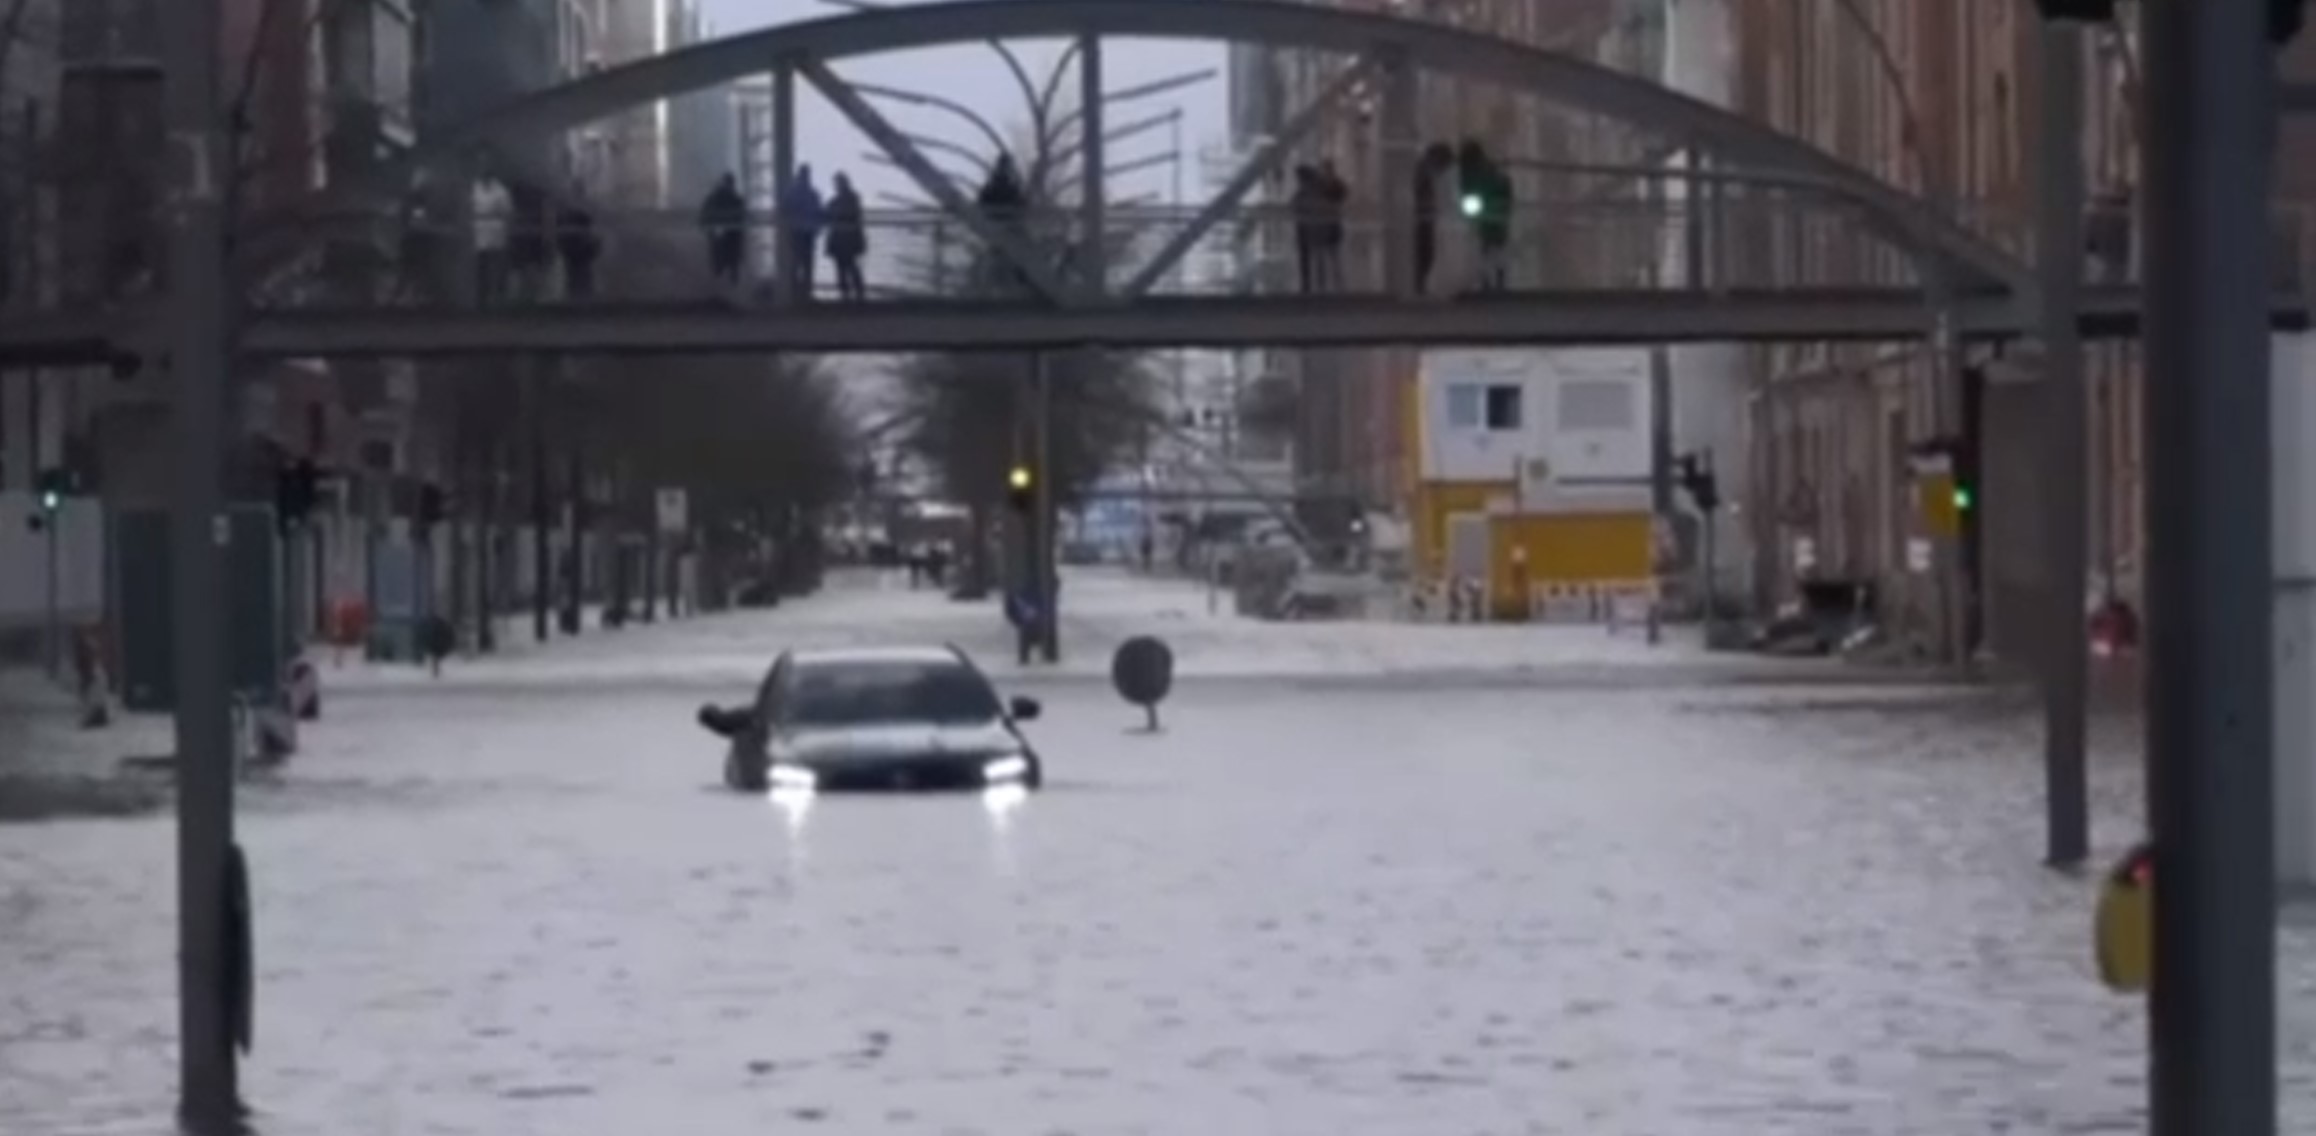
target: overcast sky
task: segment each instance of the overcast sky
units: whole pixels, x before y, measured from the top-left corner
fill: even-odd
[[[1030,120],[1018,84],[990,46],[976,44],[847,60],[835,67],[846,79],[935,93],[967,104],[1011,137]],[[800,157],[813,164],[823,186],[832,172],[849,172],[873,206],[880,191],[922,197],[900,171],[868,164],[861,155],[874,147],[822,99],[801,84],[804,95],[798,118]],[[1195,202],[1202,177],[1198,155],[1227,141],[1227,82],[1220,73],[1206,84],[1111,110],[1113,126],[1180,108],[1183,113],[1185,195]],[[1113,91],[1204,68],[1223,69],[1227,50],[1220,44],[1191,41],[1117,41],[1106,44],[1106,87]],[[819,0],[705,0],[711,34],[723,35],[836,14],[841,10]],[[982,148],[987,144],[975,128],[952,114],[880,101],[878,105],[900,129]],[[1112,165],[1170,150],[1169,131],[1160,129],[1120,143],[1111,155]],[[1111,188],[1114,196],[1169,193],[1173,174],[1165,167],[1155,167]],[[1011,44],[1040,82],[1065,46],[1059,42]],[[1065,91],[1074,91],[1074,79],[1065,80]]]

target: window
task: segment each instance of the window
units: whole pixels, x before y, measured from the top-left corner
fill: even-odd
[[[1483,388],[1476,384],[1451,384],[1446,391],[1447,424],[1451,429],[1474,430],[1481,428],[1483,420]]]
[[[1562,382],[1558,392],[1558,417],[1561,428],[1582,431],[1627,431],[1638,427],[1638,413],[1635,384],[1615,379],[1589,379]]]
[[[1484,389],[1485,428],[1492,431],[1518,430],[1522,425],[1522,388],[1515,384],[1491,384]]]
[[[799,669],[780,705],[782,720],[792,725],[838,727],[886,723],[978,723],[996,720],[1002,713],[994,692],[972,669],[953,663],[812,664]]]

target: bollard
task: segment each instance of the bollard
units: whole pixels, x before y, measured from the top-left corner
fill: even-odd
[[[1157,708],[1170,691],[1173,674],[1173,657],[1170,649],[1162,640],[1148,636],[1137,636],[1122,643],[1113,657],[1112,676],[1114,689],[1127,701],[1143,708],[1147,716],[1146,730],[1155,734],[1161,727]]]

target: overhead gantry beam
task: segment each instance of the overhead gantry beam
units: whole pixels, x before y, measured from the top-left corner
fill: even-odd
[[[393,356],[541,352],[658,355],[767,351],[867,353],[943,350],[1034,350],[1267,347],[1641,345],[1671,342],[1891,342],[1921,339],[1932,321],[1915,287],[1710,292],[1657,290],[1513,293],[1449,302],[1421,302],[1383,297],[1149,297],[1132,304],[1049,305],[940,301],[821,306],[807,318],[713,305],[608,305],[580,310],[510,309],[456,312],[408,309],[321,309],[253,314],[241,342],[246,353],[268,357]],[[2012,296],[1985,293],[1956,297],[1951,309],[1953,331],[1964,338],[2003,341],[2036,334],[2031,306]],[[2087,289],[2080,324],[2086,338],[2115,338],[2137,334],[2140,302],[2135,288]],[[2272,326],[2296,332],[2309,327],[2308,311],[2297,297],[2281,297]],[[0,334],[0,356],[13,345]]]
[[[1693,144],[1725,163],[1807,176],[1857,200],[1900,247],[1924,251],[1957,280],[2027,289],[2033,284],[2025,265],[1914,197],[1807,143],[1722,108],[1587,60],[1443,24],[1285,0],[1198,0],[1194,3],[1157,3],[1152,0],[955,0],[833,16],[743,34],[638,61],[524,97],[428,140],[407,160],[383,169],[366,190],[399,192],[413,163],[433,164],[491,140],[556,134],[612,115],[761,72],[767,59],[804,58],[831,61],[857,56],[993,40],[1094,36],[1256,43],[1361,56],[1379,49],[1420,70],[1499,86]]]

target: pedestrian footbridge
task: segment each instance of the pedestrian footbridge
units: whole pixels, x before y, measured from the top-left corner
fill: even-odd
[[[249,355],[322,357],[561,352],[887,351],[1096,347],[1548,344],[1719,341],[1903,340],[1941,332],[1995,341],[2029,334],[2042,310],[2031,233],[1984,220],[1964,203],[1928,202],[1769,126],[1596,63],[1441,23],[1278,0],[958,0],[851,12],[752,32],[623,65],[513,101],[427,139],[408,157],[238,225],[233,248],[246,289],[237,345]],[[744,218],[748,268],[739,280],[710,270],[696,211],[644,217],[593,204],[584,212],[603,237],[600,259],[575,283],[557,250],[567,214],[514,219],[532,251],[501,267],[478,263],[462,190],[482,159],[495,177],[561,185],[559,172],[522,166],[539,142],[684,94],[758,76],[772,81],[773,173],[784,185],[798,166],[794,106],[807,86],[829,102],[923,191],[923,210],[867,216],[869,292],[836,303],[808,271],[817,257],[775,216]],[[1101,44],[1110,37],[1207,40],[1300,49],[1336,60],[1320,92],[1202,206],[1147,209],[1117,199],[1110,185]],[[1001,215],[976,200],[971,176],[941,167],[837,70],[858,57],[939,46],[1033,38],[1074,40],[1081,110],[1053,141],[1071,143],[1066,171],[1042,170],[1037,194]],[[1504,154],[1520,199],[1464,216],[1453,163],[1431,168],[1415,95],[1423,75],[1491,85],[1625,125],[1686,159],[1618,170],[1547,167]],[[132,297],[0,323],[0,359],[31,363],[162,355],[170,330],[157,299]],[[1346,171],[1349,198],[1315,251],[1308,218],[1252,204],[1256,191],[1327,121],[1350,112],[1372,117],[1380,144],[1374,158]],[[2139,303],[2126,268],[2088,289],[2078,322],[2090,337],[2136,335]],[[2306,324],[2295,273],[2281,280],[2274,318],[2287,329]]]

